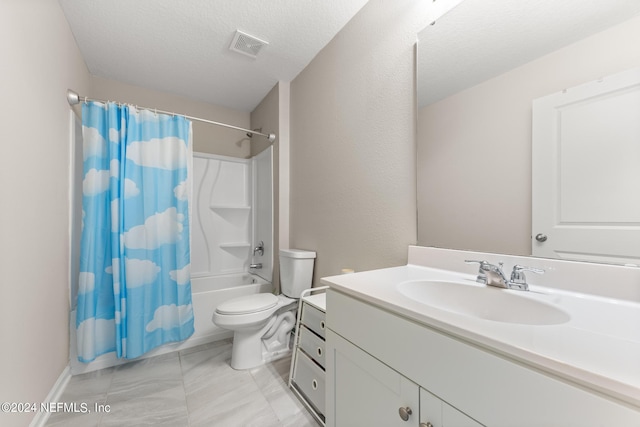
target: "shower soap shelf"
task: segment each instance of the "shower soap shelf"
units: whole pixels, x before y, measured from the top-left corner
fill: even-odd
[[[252,206],[242,205],[217,205],[213,204],[215,205],[210,205],[211,210],[250,210]]]
[[[231,242],[227,243],[222,243],[218,246],[221,248],[247,248],[251,246],[252,245],[248,242]]]

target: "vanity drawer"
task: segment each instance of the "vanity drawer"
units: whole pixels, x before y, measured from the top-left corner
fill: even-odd
[[[320,413],[324,413],[325,409],[325,372],[308,357],[308,356],[298,348],[296,358],[296,363],[294,375],[294,381],[299,390],[303,393],[308,400]]]
[[[304,304],[303,307],[302,316],[301,320],[302,324],[320,336],[324,339],[325,335],[325,313],[322,311],[308,304]]]
[[[325,367],[325,342],[311,331],[305,326],[301,326],[300,335],[299,347],[312,359],[316,362],[324,369]]]

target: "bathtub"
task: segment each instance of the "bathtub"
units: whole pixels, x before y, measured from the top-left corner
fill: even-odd
[[[233,332],[217,327],[212,321],[213,312],[218,305],[232,298],[253,294],[273,292],[273,285],[255,274],[244,273],[237,274],[191,278],[192,296],[192,301],[194,313],[194,334],[179,347],[181,349],[203,344],[234,336]]]
[[[217,327],[212,321],[213,312],[218,305],[232,298],[259,293],[268,293],[273,292],[273,285],[259,276],[247,273],[200,277],[192,277],[191,281],[192,293],[192,302],[194,314],[194,334],[186,340],[178,343],[169,343],[159,347],[143,355],[139,359],[151,357],[185,349],[232,337],[234,332]],[[110,353],[99,356],[94,361],[87,364],[79,362],[77,358],[75,320],[76,313],[74,309],[70,314],[70,367],[72,376],[122,364],[131,361],[130,359],[118,359],[114,353]]]

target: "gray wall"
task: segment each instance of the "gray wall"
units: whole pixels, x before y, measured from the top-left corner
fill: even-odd
[[[290,247],[317,251],[314,282],[317,287],[320,277],[338,274],[343,267],[358,271],[405,264],[407,260],[407,246],[416,243],[416,210],[414,45],[418,31],[428,24],[426,9],[431,2],[371,0],[291,83],[291,112]]]
[[[72,153],[69,134],[71,110],[65,98],[67,87],[86,93],[89,89],[89,74],[58,3],[51,0],[11,0],[0,2],[0,51],[2,55],[0,70],[0,91],[3,101],[0,105],[0,200],[0,269],[2,276],[0,287],[0,338],[3,350],[0,354],[0,402],[42,402],[68,363],[69,336],[68,331],[70,263],[70,177]],[[0,413],[0,424],[4,426],[26,426],[34,414]]]
[[[250,123],[250,114],[248,113],[193,100],[172,94],[139,87],[100,77],[91,76],[91,96],[99,99],[103,99],[143,106],[201,118],[249,129]],[[193,146],[195,151],[241,158],[248,158],[250,153],[250,141],[244,132],[201,122],[193,121]]]

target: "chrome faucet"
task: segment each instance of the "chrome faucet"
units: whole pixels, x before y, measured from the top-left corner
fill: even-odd
[[[466,263],[479,263],[479,269],[476,281],[479,283],[501,288],[528,291],[529,288],[525,276],[524,271],[530,271],[539,274],[543,274],[545,270],[518,265],[514,266],[509,281],[502,270],[503,263],[499,262],[497,266],[486,261],[466,260]]]
[[[251,269],[261,269],[262,267],[262,263],[257,263],[255,264],[250,264],[249,267]]]
[[[523,271],[529,271],[533,272],[537,274],[544,274],[544,270],[536,268],[519,265],[514,265],[509,283],[510,289],[528,290],[528,285],[526,282],[526,277]]]
[[[262,241],[260,241],[258,245],[254,248],[253,253],[254,257],[257,253],[258,254],[261,256],[265,255],[264,254],[264,242]]]

